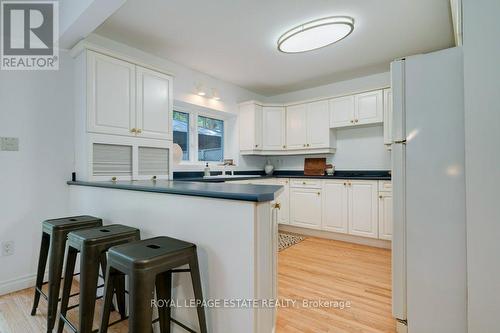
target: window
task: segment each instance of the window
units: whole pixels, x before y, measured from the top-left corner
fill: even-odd
[[[198,161],[223,161],[224,155],[223,149],[224,143],[224,122],[221,120],[211,118],[203,116],[198,116],[197,126],[198,130]]]
[[[187,162],[190,161],[195,163],[209,161],[222,162],[224,158],[224,120],[214,118],[198,114],[197,112],[191,112],[173,111],[173,142],[179,145],[183,152],[182,160]]]
[[[174,111],[173,114],[173,142],[179,145],[183,152],[182,160],[189,161],[189,114],[184,112]]]

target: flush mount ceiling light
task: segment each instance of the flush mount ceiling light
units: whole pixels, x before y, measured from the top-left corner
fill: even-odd
[[[300,25],[291,29],[283,34],[278,40],[278,50],[285,53],[297,53],[309,51],[321,48],[337,42],[348,36],[354,30],[354,19],[346,16],[334,16],[315,20]]]

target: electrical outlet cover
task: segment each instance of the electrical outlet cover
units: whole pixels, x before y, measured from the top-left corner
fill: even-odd
[[[1,252],[2,256],[10,256],[14,254],[14,249],[15,251],[14,245],[14,241],[5,241],[1,243]]]

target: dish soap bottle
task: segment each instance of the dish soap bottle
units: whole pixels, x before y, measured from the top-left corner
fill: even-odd
[[[211,175],[210,172],[210,170],[208,162],[207,162],[205,167],[204,170],[204,176],[207,177]]]

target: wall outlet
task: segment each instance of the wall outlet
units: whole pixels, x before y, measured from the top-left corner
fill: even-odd
[[[14,241],[5,241],[1,242],[1,255],[4,256],[10,256],[14,254],[15,248],[14,244],[15,245]]]
[[[19,151],[19,138],[11,137],[0,137],[0,151]]]

